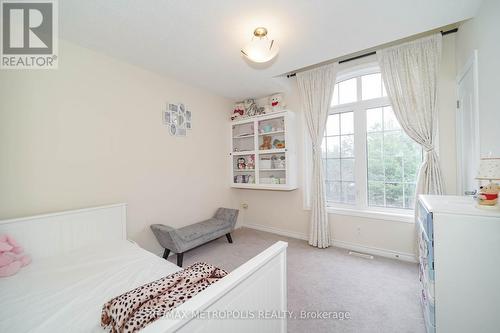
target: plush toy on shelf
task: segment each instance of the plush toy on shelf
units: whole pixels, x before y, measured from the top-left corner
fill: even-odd
[[[285,169],[286,167],[286,159],[284,155],[282,155],[282,157],[281,155],[277,164],[276,168],[281,169]]]
[[[246,165],[246,161],[245,158],[241,157],[239,159],[238,157],[237,164],[237,168],[240,169],[245,169]]]
[[[285,148],[285,141],[283,140],[275,139],[273,142],[273,144],[274,148],[279,149],[281,149]]]
[[[260,150],[267,150],[272,149],[272,137],[270,136],[264,135],[263,138],[263,142],[260,146]]]
[[[231,117],[232,122],[233,121],[245,115],[245,104],[242,102],[238,102],[234,105],[233,110]]]
[[[269,97],[269,103],[270,107],[273,112],[282,111],[285,107],[283,100],[283,94],[279,93],[275,94],[274,94]]]
[[[0,235],[0,277],[5,277],[10,276],[15,274],[24,266],[28,265],[31,261],[29,256],[23,254],[24,250],[15,240],[15,239],[8,235]]]
[[[250,155],[249,159],[246,165],[246,168],[249,169],[254,169],[255,167],[255,157],[254,155]]]
[[[276,169],[277,168],[277,164],[278,158],[276,155],[272,155],[271,158],[271,167],[272,169]]]

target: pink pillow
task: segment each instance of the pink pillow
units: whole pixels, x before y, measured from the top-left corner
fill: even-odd
[[[5,234],[0,235],[0,277],[5,277],[13,275],[17,273],[22,267],[27,265],[31,262],[31,258],[27,255],[23,254],[24,250],[17,242],[13,237]]]

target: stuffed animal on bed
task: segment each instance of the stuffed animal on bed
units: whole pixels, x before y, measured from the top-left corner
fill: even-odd
[[[8,235],[0,235],[0,277],[5,277],[13,275],[17,273],[22,267],[27,265],[31,262],[31,258],[23,253],[24,251],[22,247],[15,241],[15,239]]]

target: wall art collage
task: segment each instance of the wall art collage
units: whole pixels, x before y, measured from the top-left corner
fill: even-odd
[[[167,109],[163,111],[163,121],[164,125],[169,127],[169,131],[171,135],[176,136],[186,136],[188,130],[192,130],[192,115],[191,111],[186,108],[185,104],[181,103],[175,104],[171,103],[167,103]]]

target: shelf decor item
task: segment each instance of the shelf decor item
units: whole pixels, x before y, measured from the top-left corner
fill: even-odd
[[[238,102],[234,105],[233,110],[231,116],[231,120],[233,121],[243,117],[245,114],[245,106],[244,102]]]
[[[249,169],[254,169],[255,167],[255,157],[254,155],[250,155],[250,156],[246,165],[246,168]]]
[[[237,168],[241,170],[246,168],[246,159],[242,157],[238,158],[238,164]]]
[[[285,141],[283,140],[275,139],[273,142],[273,147],[277,149],[284,149],[285,147]]]
[[[246,116],[251,117],[252,117],[258,114],[258,107],[254,99],[246,99],[244,102],[245,114]]]
[[[265,170],[267,169],[271,169],[272,165],[272,160],[268,157],[263,157],[260,161],[260,168]]]
[[[264,125],[262,128],[262,133],[268,133],[272,131],[273,129],[272,125],[270,124],[266,124],[268,125]]]
[[[285,169],[286,167],[286,159],[284,155],[282,155],[277,162],[277,165],[276,163],[275,168],[280,169]]]
[[[286,106],[283,101],[283,94],[279,93],[269,96],[269,102],[270,108],[272,112],[282,111]]]
[[[487,185],[481,186],[478,195],[478,207],[483,208],[491,207],[498,208],[498,194],[500,190],[500,186],[498,183],[494,183],[493,180],[500,180],[500,158],[487,157],[489,158],[483,158],[480,160],[479,171],[476,179],[481,180],[488,180],[489,182]]]
[[[187,130],[192,130],[192,112],[186,108],[186,106],[182,103],[175,104],[173,103],[167,103],[167,109],[163,113],[163,121],[164,125],[169,127],[169,131],[171,135],[176,136],[186,136]]]
[[[263,136],[263,142],[260,146],[260,150],[267,150],[272,149],[272,146],[271,142],[272,140],[272,136]]]

